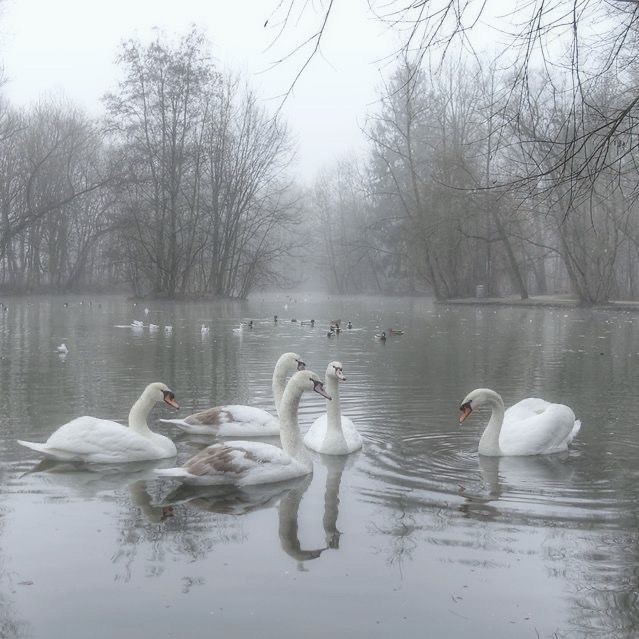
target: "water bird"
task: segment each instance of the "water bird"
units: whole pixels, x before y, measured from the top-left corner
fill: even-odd
[[[359,450],[362,446],[362,437],[351,420],[347,417],[341,415],[341,409],[339,399],[339,384],[346,381],[343,371],[342,363],[338,361],[331,361],[327,367],[325,377],[325,389],[332,399],[327,406],[327,412],[314,421],[304,438],[304,442],[307,447],[317,452],[332,455],[344,455]]]
[[[293,323],[296,323],[297,321],[297,319],[295,318],[291,318],[291,320],[289,320]]]
[[[138,320],[133,320],[131,323],[131,327],[137,329],[144,328],[144,324],[142,321]]]
[[[400,336],[404,335],[404,330],[395,329],[391,328],[388,328],[387,331],[390,336]]]
[[[205,326],[207,325],[202,324],[201,327],[201,335],[204,336],[208,335],[209,333],[209,327]]]
[[[150,311],[149,312],[149,308],[145,307],[144,311],[145,315],[148,315]]]
[[[378,340],[385,342],[387,338],[386,335],[385,331],[383,331],[380,333],[375,335],[375,339]]]
[[[173,330],[173,326],[171,325],[167,325],[164,327],[164,331],[167,335],[168,334],[172,333]]]
[[[493,390],[481,388],[473,391],[466,396],[460,407],[460,425],[477,408],[486,405],[492,409],[491,417],[479,442],[478,451],[480,455],[496,456],[539,455],[557,453],[566,450],[580,430],[581,422],[575,418],[574,412],[567,406],[560,404],[554,404],[538,398],[527,398],[505,410],[501,396]]]
[[[164,383],[153,383],[148,385],[130,410],[128,421],[128,427],[113,421],[87,416],[78,417],[57,429],[43,444],[18,440],[19,444],[52,458],[69,461],[79,461],[93,463],[118,463],[174,457],[177,453],[174,443],[168,438],[150,430],[147,423],[147,417],[156,402],[162,402],[174,408],[179,408],[173,392]]]
[[[271,436],[278,435],[280,431],[280,425],[278,419],[266,411],[255,407],[243,405],[221,405],[191,415],[183,419],[161,419],[162,422],[174,424],[187,433],[196,434],[242,437]],[[297,353],[288,352],[280,356],[277,361],[272,376],[272,389],[276,410],[278,411],[286,385],[286,379],[289,373],[304,370],[306,364]]]
[[[159,330],[159,325],[149,323],[149,331],[154,332],[158,330]]]
[[[63,343],[56,347],[56,352],[64,355],[68,354],[69,350],[65,343]]]
[[[300,399],[304,392],[315,392],[329,399],[322,382],[316,374],[311,371],[304,370],[294,374],[287,384],[280,407],[280,436],[282,448],[270,444],[247,441],[235,441],[211,445],[190,458],[183,466],[169,469],[158,469],[154,472],[160,476],[172,478],[187,484],[200,485],[211,485],[228,484],[240,486],[271,483],[289,480],[311,473],[313,469],[312,459],[303,444],[299,429],[297,413]]]
[[[347,327],[348,329],[352,329],[353,326],[351,321],[348,321]]]
[[[278,315],[274,315],[274,323],[277,323],[278,321]]]

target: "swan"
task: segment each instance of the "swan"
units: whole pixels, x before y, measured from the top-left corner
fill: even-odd
[[[131,324],[131,327],[134,328],[142,328],[144,327],[144,323],[141,321],[137,320],[133,320]]]
[[[375,339],[378,340],[385,342],[387,338],[386,335],[385,331],[383,331],[380,333],[375,335]]]
[[[288,480],[311,473],[313,469],[311,457],[303,444],[299,430],[297,414],[302,393],[313,391],[329,399],[322,382],[316,374],[311,371],[304,370],[293,374],[287,385],[280,406],[280,437],[282,448],[270,444],[247,441],[232,441],[212,445],[199,452],[181,467],[155,470],[156,475],[172,478],[187,484],[200,485],[215,485],[226,484],[241,486],[279,482]]]
[[[192,434],[209,434],[230,437],[246,437],[275,436],[279,435],[280,427],[278,419],[265,410],[256,407],[241,405],[222,405],[189,416],[183,419],[161,419],[160,421],[176,425],[185,432]],[[290,352],[280,356],[275,366],[272,378],[272,387],[275,406],[278,411],[286,384],[286,378],[290,372],[304,370],[305,364],[298,354]]]
[[[162,459],[175,456],[177,452],[174,444],[169,438],[153,432],[149,429],[146,419],[155,403],[162,401],[174,408],[179,408],[173,392],[164,383],[153,383],[148,385],[129,412],[128,427],[116,422],[88,416],[79,417],[60,427],[42,444],[17,440],[19,444],[55,459],[70,461],[80,461],[92,463],[114,463]]]
[[[316,452],[332,455],[345,455],[360,449],[362,445],[362,437],[350,419],[341,415],[339,399],[339,383],[347,380],[343,374],[343,365],[337,361],[333,361],[327,367],[325,377],[325,387],[332,399],[325,414],[316,419],[304,438],[305,445]]]
[[[476,389],[467,395],[460,407],[460,424],[466,419],[474,409],[485,404],[492,408],[491,417],[479,443],[478,454],[490,456],[515,456],[549,454],[565,451],[580,430],[581,422],[575,419],[573,410],[563,404],[553,404],[537,398],[526,398],[505,411],[503,400],[499,394],[489,389]]]

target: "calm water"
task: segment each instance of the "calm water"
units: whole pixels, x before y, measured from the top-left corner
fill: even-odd
[[[639,578],[639,315],[579,310],[441,307],[424,300],[334,298],[285,304],[285,297],[239,303],[191,304],[150,303],[151,315],[120,298],[108,297],[80,305],[80,299],[40,298],[13,300],[0,322],[0,636],[45,638],[284,637],[632,637],[639,632],[638,582]],[[219,403],[248,403],[271,409],[270,376],[278,354],[295,349],[321,376],[330,360],[341,359],[348,380],[342,387],[342,406],[366,438],[363,451],[342,460],[315,455],[315,474],[288,485],[257,488],[240,493],[189,491],[152,477],[153,464],[105,467],[37,466],[36,454],[15,444],[16,437],[42,442],[55,427],[83,413],[122,420],[147,382],[164,381],[175,390],[184,415]],[[558,457],[479,459],[475,448],[488,415],[477,411],[461,428],[457,422],[459,404],[469,389],[492,386],[508,404],[533,395],[571,405],[584,426],[570,454]],[[206,440],[179,435],[160,424],[156,430],[175,436],[181,461],[206,444]],[[325,409],[322,398],[304,395],[300,419],[303,429]],[[173,335],[117,327],[135,319],[173,325]],[[355,329],[330,340],[325,337],[328,319],[352,319]],[[373,333],[387,325],[406,328],[405,335],[376,343]],[[245,318],[262,318],[251,333],[235,334],[231,328]],[[283,320],[316,318],[315,329]],[[52,351],[63,341],[71,351],[64,360]],[[158,405],[151,421],[170,413]],[[200,336],[201,323],[211,326],[210,336]]]

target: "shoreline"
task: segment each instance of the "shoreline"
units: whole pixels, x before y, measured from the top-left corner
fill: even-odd
[[[601,304],[586,305],[579,302],[579,300],[573,297],[565,295],[544,295],[540,296],[532,296],[527,299],[523,300],[515,296],[510,297],[488,298],[459,298],[435,302],[438,304],[448,305],[506,306],[513,307],[566,308],[577,309],[575,308],[597,310],[622,310],[639,312],[639,301],[611,301]]]

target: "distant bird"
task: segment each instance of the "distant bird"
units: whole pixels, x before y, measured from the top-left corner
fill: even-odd
[[[330,338],[334,336],[335,335],[333,331],[331,330],[330,329],[327,333],[327,337]]]
[[[253,327],[253,320],[250,320],[248,324],[248,326],[251,330]]]
[[[69,350],[65,343],[63,343],[57,347],[56,350],[57,353],[66,355],[69,351]]]
[[[172,325],[166,325],[164,328],[165,333],[169,334],[172,333],[173,329]]]
[[[335,334],[339,334],[341,330],[339,324],[336,324],[332,323],[330,327],[330,329],[331,331],[337,333]]]
[[[311,319],[311,326],[315,327],[314,326],[315,324],[315,320],[313,319]]]
[[[352,325],[353,326],[351,321],[348,321],[347,327],[348,329],[352,329]]]
[[[159,325],[154,324],[150,323],[149,326],[149,330],[153,332],[157,331],[159,329]]]
[[[390,336],[399,336],[404,335],[404,331],[402,330],[398,330],[390,328],[388,329],[387,329]]]
[[[68,308],[68,302],[64,302],[64,307],[67,308]]]
[[[339,327],[341,323],[341,319],[337,319],[335,320],[331,320],[330,324],[333,325],[337,326]]]
[[[148,315],[150,311],[149,312],[149,308],[145,307],[144,311],[145,315]]]
[[[386,334],[383,330],[380,334],[376,334],[375,337],[375,339],[385,342],[387,338],[386,335]]]
[[[138,320],[133,320],[131,324],[131,327],[134,328],[142,328],[144,327],[144,323],[142,321]]]
[[[274,315],[274,322],[277,323],[278,321],[278,315]]]
[[[201,327],[201,335],[204,336],[209,334],[209,327],[205,326],[207,325],[202,324]]]
[[[291,322],[296,323],[297,321],[297,319],[295,318],[291,318]]]

